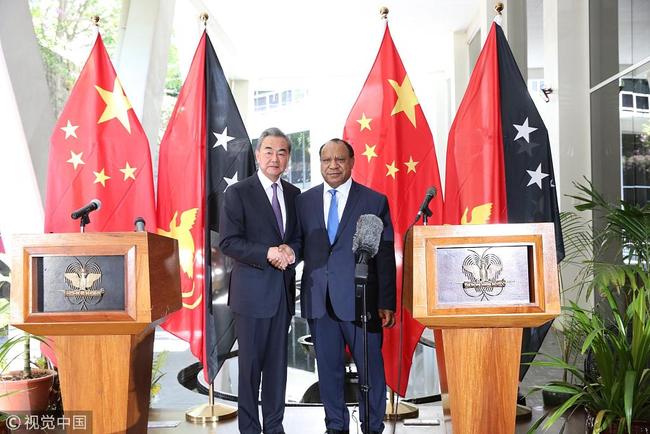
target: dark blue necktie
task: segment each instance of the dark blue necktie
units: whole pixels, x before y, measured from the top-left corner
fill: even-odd
[[[281,238],[284,238],[284,233],[282,213],[280,205],[278,198],[277,191],[278,186],[277,183],[273,183],[272,186],[273,191],[272,200],[272,207],[275,215],[279,230],[280,230]]]
[[[328,215],[327,228],[330,244],[333,244],[335,239],[338,228],[339,223],[338,216],[338,206],[336,194],[337,192],[334,188],[328,191],[332,195]]]

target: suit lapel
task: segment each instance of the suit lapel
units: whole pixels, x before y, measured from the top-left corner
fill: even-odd
[[[317,218],[319,225],[322,229],[326,230],[326,226],[324,218],[324,203],[323,199],[324,183],[317,187],[315,191],[316,191],[318,195],[318,199],[316,201],[316,212]]]
[[[262,203],[261,208],[267,215],[264,220],[270,222],[272,227],[280,238],[280,231],[276,222],[275,214],[272,207],[267,195],[261,183],[257,174],[254,174],[255,178],[251,188],[253,197],[256,203]]]
[[[338,227],[337,232],[334,242],[335,244],[339,237],[355,213],[359,200],[359,187],[357,183],[353,181],[351,185],[349,193],[343,213],[341,220]]]
[[[281,181],[283,188],[283,194],[285,206],[286,213],[285,236],[285,241],[288,236],[289,229],[293,227],[295,220],[295,206],[289,205],[294,203],[289,196],[290,195],[288,186],[290,184],[283,180]]]

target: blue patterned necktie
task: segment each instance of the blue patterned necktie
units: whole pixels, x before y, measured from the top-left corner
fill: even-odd
[[[338,206],[336,194],[337,192],[334,188],[328,191],[332,195],[328,215],[327,228],[330,244],[333,244],[335,239],[338,228],[339,223],[338,214]]]
[[[273,191],[272,202],[272,207],[275,215],[279,230],[280,230],[281,238],[284,238],[284,233],[282,213],[277,193],[278,184],[273,182],[272,187]]]

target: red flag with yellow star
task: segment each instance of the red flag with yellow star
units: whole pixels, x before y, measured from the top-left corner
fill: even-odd
[[[395,233],[395,247],[397,258],[397,327],[384,330],[383,350],[386,378],[389,387],[403,396],[406,391],[413,353],[424,327],[413,319],[409,311],[402,307],[401,295],[403,240],[405,232],[414,219],[428,188],[432,186],[441,192],[439,173],[432,135],[402,62],[392,40],[387,24],[384,36],[375,62],[345,125],[344,138],[352,144],[355,150],[355,160],[353,178],[369,187],[386,195],[388,199]],[[440,224],[442,220],[442,199],[439,193],[430,204],[434,216],[429,219],[430,224]],[[403,341],[400,349],[400,333]]]
[[[45,219],[45,232],[79,232],[79,220],[71,220],[71,213],[94,199],[101,200],[101,207],[90,215],[91,223],[85,229],[92,232],[130,231],[134,229],[134,221],[138,216],[145,219],[147,229],[152,230],[156,227],[152,169],[149,145],[144,132],[126,96],[107,53],[100,34],[95,43],[52,133],[49,159]]]

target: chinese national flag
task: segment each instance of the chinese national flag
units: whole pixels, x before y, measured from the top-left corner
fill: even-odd
[[[432,135],[386,24],[384,36],[375,62],[346,122],[343,137],[355,147],[355,162],[353,178],[375,190],[384,193],[388,198],[394,228],[397,260],[397,327],[384,330],[383,351],[387,384],[403,397],[407,388],[413,352],[424,329],[401,304],[403,238],[406,230],[413,221],[428,188],[432,186],[439,192],[430,204],[433,214],[429,224],[440,224],[442,220],[442,202],[438,167]],[[400,348],[400,332],[404,341]]]
[[[103,232],[116,231],[133,231],[135,217],[143,217],[150,231],[156,228],[153,181],[150,152],[146,136],[121,86],[99,34],[89,57],[81,72],[55,127],[52,135],[49,159],[45,219],[45,232],[79,232],[79,221],[70,219],[71,212],[85,205],[95,198],[101,200],[101,208],[90,215],[91,224],[86,227],[87,231]]]
[[[494,23],[472,73],[468,86],[449,133],[446,167],[445,210],[444,222],[450,224],[524,223],[532,222],[554,222],[558,262],[564,258],[564,250],[548,132],[528,91],[500,25]],[[523,352],[537,352],[551,323],[541,327],[524,330]],[[521,379],[528,366],[522,364]]]
[[[160,146],[158,188],[158,233],[178,239],[181,268],[181,284],[183,308],[169,316],[162,327],[190,344],[191,352],[203,363],[205,380],[212,382],[235,340],[232,315],[226,304],[229,278],[228,262],[218,249],[218,221],[223,194],[230,185],[252,174],[255,170],[252,146],[224,74],[208,35],[204,31]]]

